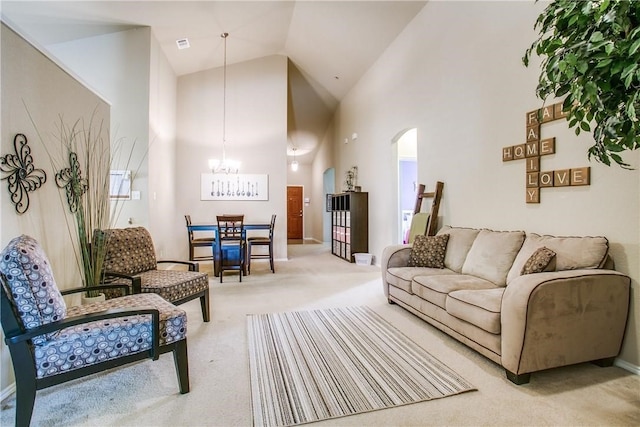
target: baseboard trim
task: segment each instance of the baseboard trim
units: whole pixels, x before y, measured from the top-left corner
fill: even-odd
[[[614,362],[614,365],[630,372],[636,375],[640,375],[640,366],[634,365],[628,362],[618,358],[616,358]]]
[[[11,396],[15,391],[16,390],[15,383],[16,382],[14,382],[0,392],[0,402],[4,402],[4,400]]]

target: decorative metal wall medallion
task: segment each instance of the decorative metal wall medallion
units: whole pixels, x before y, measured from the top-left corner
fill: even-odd
[[[76,152],[69,152],[69,167],[59,171],[55,176],[56,185],[61,189],[65,189],[68,205],[71,213],[75,213],[80,205],[80,200],[82,196],[88,189],[88,183],[87,179],[83,178],[77,156]]]
[[[16,154],[10,154],[0,157],[0,171],[10,174],[1,180],[7,180],[12,203],[14,203],[16,211],[20,214],[25,213],[29,207],[29,197],[28,193],[41,187],[46,181],[46,172],[42,169],[36,169],[33,164],[33,160],[26,136],[23,134],[17,134],[14,138],[14,149]]]

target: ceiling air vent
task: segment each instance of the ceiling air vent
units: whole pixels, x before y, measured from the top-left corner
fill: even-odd
[[[182,38],[184,39],[180,39],[176,40],[176,42],[178,49],[185,49],[191,47],[187,38]]]

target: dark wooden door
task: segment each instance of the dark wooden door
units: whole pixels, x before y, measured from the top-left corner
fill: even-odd
[[[299,186],[287,186],[287,239],[303,239],[303,187]]]

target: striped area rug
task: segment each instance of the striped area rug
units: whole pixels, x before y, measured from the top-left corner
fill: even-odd
[[[255,426],[290,426],[450,396],[475,389],[471,385],[446,366],[410,340],[369,308],[364,306],[332,309],[256,315],[248,315],[248,336],[253,422]]]

